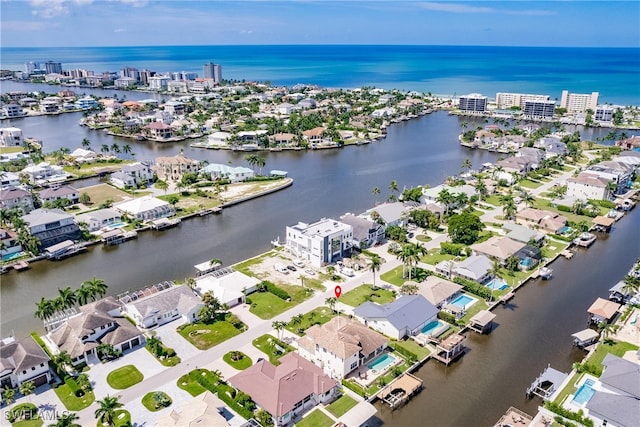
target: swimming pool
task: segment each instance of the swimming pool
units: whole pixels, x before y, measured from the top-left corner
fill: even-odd
[[[591,398],[595,392],[595,391],[592,387],[596,382],[588,378],[580,387],[577,391],[574,396],[573,401],[579,404],[584,404],[588,402]]]
[[[521,260],[520,264],[524,267],[531,267],[533,264],[534,266],[534,261],[532,258],[528,258],[528,257]]]
[[[423,334],[430,335],[437,329],[445,325],[444,324],[444,323],[439,320],[435,320],[428,323],[428,324],[423,327],[421,331]]]
[[[108,230],[113,230],[119,228],[125,227],[127,225],[123,222],[117,222],[119,223],[114,223],[107,226],[106,228],[110,229]]]
[[[454,300],[453,300],[451,304],[455,305],[463,309],[466,309],[478,301],[474,298],[470,297],[466,295],[461,295]]]
[[[499,278],[495,278],[488,282],[485,286],[492,290],[504,290],[508,288],[508,287],[507,283],[503,280]]]
[[[559,234],[561,235],[563,234],[570,233],[572,230],[572,228],[568,226],[564,226],[559,230]]]
[[[375,360],[367,365],[368,368],[375,372],[378,372],[383,370],[393,363],[395,362],[395,357],[385,353],[385,354],[379,357]]]
[[[2,256],[2,261],[9,261],[20,257],[26,254],[25,253],[24,251],[20,251],[15,253],[9,254],[5,254],[7,255]]]

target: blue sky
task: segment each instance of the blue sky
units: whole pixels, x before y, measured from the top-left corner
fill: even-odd
[[[184,1],[152,0],[0,0],[0,44],[7,47],[185,45],[288,44],[392,44],[532,46],[640,47],[640,1],[560,1],[424,1],[356,1],[352,0],[226,1],[216,0]]]

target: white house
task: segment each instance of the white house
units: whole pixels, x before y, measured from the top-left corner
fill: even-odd
[[[12,336],[1,340],[0,341],[0,388],[18,388],[23,382],[32,381],[35,387],[46,384],[52,379],[48,363],[50,359],[33,337],[29,336],[17,342]]]
[[[340,217],[340,221],[352,227],[353,233],[353,243],[355,247],[366,248],[382,242],[385,237],[385,227],[377,222],[372,220],[356,216],[352,214],[346,214]]]
[[[47,162],[42,162],[36,165],[31,165],[24,168],[21,172],[27,175],[31,183],[43,183],[58,177],[62,179],[68,177],[61,166],[53,165]]]
[[[196,279],[195,292],[200,295],[210,292],[222,303],[232,307],[245,302],[245,296],[255,291],[260,280],[229,268],[217,269],[214,273],[204,275]]]
[[[198,320],[198,312],[204,305],[201,299],[195,295],[191,289],[185,285],[180,286],[173,286],[169,288],[139,299],[129,302],[124,305],[124,309],[128,315],[134,319],[138,327],[145,328],[150,328],[162,325],[177,319],[181,318],[189,322],[193,322]]]
[[[314,325],[305,331],[305,335],[297,340],[298,346],[298,353],[303,357],[322,369],[324,373],[335,379],[342,379],[359,367],[366,364],[384,351],[389,340],[382,335],[353,320],[339,316],[322,325]]]
[[[228,145],[228,141],[231,136],[230,132],[216,131],[218,132],[214,132],[208,136],[208,145],[217,146],[226,146]]]
[[[114,206],[115,209],[136,219],[145,221],[149,220],[153,220],[161,218],[169,217],[175,214],[175,210],[171,204],[152,196],[145,196],[133,199],[128,201],[122,202]]]
[[[137,187],[142,185],[146,185],[153,180],[153,172],[150,166],[147,163],[138,162],[122,166],[120,171],[113,173],[110,178],[111,183],[118,188],[133,187]]]
[[[21,210],[25,213],[27,213],[33,209],[33,198],[30,192],[21,188],[13,187],[9,186],[0,190],[0,207],[7,209],[17,208]]]
[[[78,215],[76,219],[78,223],[83,223],[87,224],[88,231],[93,232],[108,226],[122,222],[122,213],[114,209],[106,208]]]
[[[492,270],[493,264],[489,258],[483,255],[473,255],[458,263],[456,263],[453,269],[453,274],[479,283],[483,283],[490,279],[491,275],[490,271]]]
[[[243,181],[252,178],[256,175],[253,170],[249,168],[240,166],[236,167],[232,167],[224,164],[214,164],[212,163],[201,169],[199,173],[210,174],[212,180],[228,179],[233,183]]]
[[[23,138],[22,129],[15,127],[8,127],[6,128],[0,128],[0,147],[6,147],[19,146],[23,145]]]
[[[70,155],[76,161],[80,163],[93,161],[97,159],[98,155],[96,152],[82,148],[76,148]]]
[[[114,186],[122,189],[135,187],[136,183],[135,178],[121,171],[118,171],[111,174],[109,178],[110,183]]]
[[[4,172],[0,174],[0,189],[6,189],[12,187],[18,186],[20,183],[20,175],[10,172]]]
[[[607,187],[611,181],[603,177],[586,172],[582,172],[576,178],[567,178],[567,191],[566,196],[584,200],[592,199],[599,200],[604,200],[608,198],[609,193]]]
[[[332,263],[349,254],[352,247],[353,231],[351,226],[341,222],[331,219],[323,218],[320,220],[311,224],[300,222],[296,225],[286,227],[286,246],[289,251],[297,257],[309,261],[313,266],[320,267],[327,263]]]
[[[75,222],[74,216],[59,209],[36,209],[23,216],[23,220],[28,224],[28,229],[31,235],[40,241],[40,247],[48,247],[66,240],[75,240],[80,238],[80,230],[78,226]]]
[[[71,204],[75,204],[79,202],[79,191],[75,188],[68,185],[61,185],[63,186],[51,187],[47,188],[43,190],[38,193],[40,198],[43,203],[53,203],[58,200],[64,199],[68,200]]]
[[[422,328],[437,317],[438,309],[422,295],[404,295],[390,303],[380,305],[369,301],[355,308],[353,312],[355,317],[362,321],[365,325],[387,336],[397,339],[401,339],[407,336],[414,336],[420,333]]]

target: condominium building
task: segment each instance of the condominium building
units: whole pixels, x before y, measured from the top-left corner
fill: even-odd
[[[58,74],[62,74],[62,65],[60,62],[48,61],[44,63],[45,71],[46,69],[46,74],[54,74],[52,73]]]
[[[595,120],[598,121],[607,122],[611,122],[613,119],[613,115],[615,111],[616,110],[612,107],[607,105],[601,105],[596,107],[595,114]]]
[[[487,97],[477,93],[473,93],[465,96],[461,96],[459,100],[459,109],[462,111],[475,113],[476,112],[481,113],[486,110],[487,102]]]
[[[221,82],[222,78],[221,65],[210,62],[211,63],[204,64],[203,69],[203,77],[206,79],[213,79],[215,83],[219,84]]]
[[[554,114],[555,108],[555,101],[531,101],[527,100],[529,101],[525,101],[523,111],[525,116],[533,118],[552,118]]]
[[[169,77],[163,76],[152,76],[154,77],[149,77],[148,82],[149,88],[153,90],[166,90],[167,88],[168,82],[170,81]]]
[[[331,263],[339,260],[350,253],[352,247],[353,231],[351,226],[336,220],[324,218],[314,223],[308,224],[301,222],[293,226],[286,227],[286,246],[290,252],[299,258],[307,260],[316,267],[320,267],[327,263]]]
[[[523,110],[527,101],[531,101],[535,102],[542,101],[549,101],[549,95],[530,94],[510,93],[496,93],[496,100],[497,108],[500,109],[515,107],[519,107]]]
[[[584,112],[588,109],[595,111],[598,104],[599,92],[593,92],[590,94],[583,94],[569,93],[566,89],[562,93],[560,108],[566,108],[568,113],[579,112]]]

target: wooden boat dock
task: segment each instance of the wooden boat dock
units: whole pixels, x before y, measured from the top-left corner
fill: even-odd
[[[582,232],[578,237],[573,240],[574,245],[586,248],[590,247],[595,241],[596,240],[596,236],[594,234],[586,232]]]
[[[137,233],[135,230],[129,231],[124,231],[120,229],[116,229],[103,233],[101,237],[101,241],[106,245],[112,246],[113,245],[117,245],[126,241],[137,238]]]
[[[463,354],[464,354],[466,348],[465,345],[466,337],[458,334],[453,334],[442,341],[437,343],[435,352],[430,356],[448,366],[451,363]]]
[[[423,384],[422,380],[407,372],[399,377],[394,381],[379,392],[377,397],[389,405],[393,410],[405,403],[422,390]]]
[[[17,271],[24,271],[30,268],[30,267],[29,263],[25,260],[24,261],[20,261],[12,265],[13,269]]]
[[[505,304],[516,295],[515,294],[513,291],[510,291],[502,296],[499,301],[500,303]]]
[[[171,228],[176,226],[181,223],[181,219],[179,218],[170,219],[168,218],[160,218],[151,222],[152,228],[159,231],[159,230],[163,230]]]
[[[533,421],[533,417],[526,413],[514,407],[510,407],[507,411],[493,427],[505,427],[510,426],[514,427],[519,426],[528,426]]]

